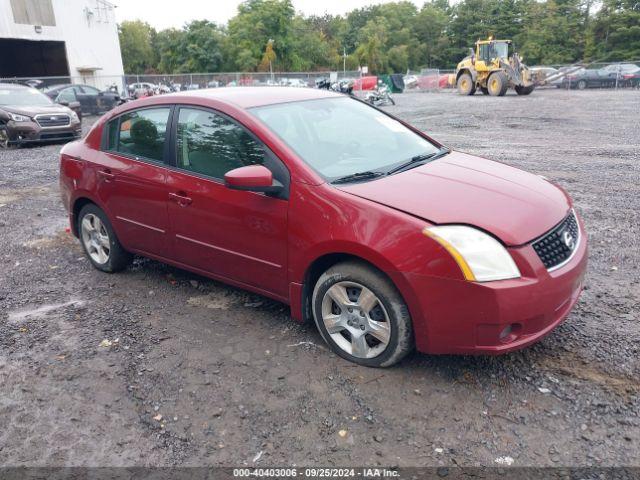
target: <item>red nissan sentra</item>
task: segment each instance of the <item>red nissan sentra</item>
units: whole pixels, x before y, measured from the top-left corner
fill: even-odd
[[[566,191],[540,177],[502,164],[449,149],[408,124],[353,98],[320,90],[276,87],[217,89],[153,97],[123,105],[98,120],[85,139],[63,147],[60,170],[61,192],[74,231],[95,268],[110,273],[125,268],[135,253],[289,303],[294,320],[313,320],[330,349],[348,360],[367,366],[392,366],[413,349],[428,353],[495,354],[522,348],[544,337],[568,315],[581,291],[587,260],[586,233]]]

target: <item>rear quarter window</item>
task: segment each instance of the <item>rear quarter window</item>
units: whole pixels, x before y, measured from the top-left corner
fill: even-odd
[[[114,151],[117,150],[118,134],[118,127],[119,119],[117,118],[108,123],[106,129],[107,129],[106,146],[105,144],[106,150],[110,150]]]

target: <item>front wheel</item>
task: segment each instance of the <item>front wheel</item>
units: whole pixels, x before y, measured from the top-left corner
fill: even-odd
[[[584,80],[580,80],[577,84],[577,88],[580,90],[582,90],[586,89],[587,85],[587,82]]]
[[[501,71],[496,71],[489,76],[488,83],[488,91],[491,96],[503,96],[506,94],[508,87],[508,79],[506,75]]]
[[[314,320],[322,337],[336,354],[350,361],[361,365],[373,367],[386,367],[395,364],[412,351],[414,343],[411,319],[406,304],[393,284],[385,278],[381,272],[360,262],[345,262],[334,265],[318,279],[313,292],[312,303]]]
[[[132,258],[131,254],[124,250],[117,237],[106,214],[98,207],[93,204],[88,204],[83,207],[78,216],[78,231],[81,243],[86,254],[94,267],[99,270],[110,273],[116,272],[124,269],[130,263]]]

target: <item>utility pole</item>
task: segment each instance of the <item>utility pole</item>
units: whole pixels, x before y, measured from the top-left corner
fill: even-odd
[[[346,47],[343,47],[343,74],[346,74],[346,56],[347,58],[346,51]]]
[[[270,76],[271,82],[273,85],[274,81],[272,65],[272,62],[271,55],[269,55],[269,62]],[[272,49],[273,47],[274,39],[269,39],[268,44],[272,45],[271,46]]]

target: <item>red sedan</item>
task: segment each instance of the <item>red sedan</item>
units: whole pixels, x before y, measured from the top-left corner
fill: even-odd
[[[390,366],[415,348],[426,353],[502,353],[526,346],[545,336],[567,316],[581,291],[587,260],[587,238],[570,198],[561,188],[536,175],[495,162],[450,150],[410,125],[356,99],[322,90],[275,87],[249,87],[198,91],[153,97],[125,104],[102,117],[83,140],[66,145],[61,153],[60,178],[63,201],[68,210],[71,227],[95,268],[110,273],[126,268],[133,254],[145,256],[288,303],[295,321],[313,320],[325,341],[339,356],[366,366]]]

